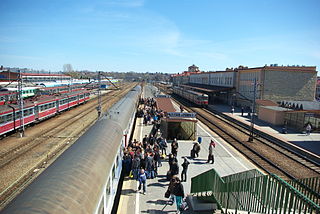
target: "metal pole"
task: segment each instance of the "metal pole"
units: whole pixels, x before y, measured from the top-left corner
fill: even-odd
[[[19,101],[20,117],[20,137],[23,137],[24,135],[25,128],[24,127],[24,117],[23,113],[24,108],[23,104],[23,100],[22,93],[23,95],[22,87],[23,81],[22,77],[21,70],[19,70],[19,74],[18,87]]]
[[[98,105],[97,109],[98,113],[98,118],[100,118],[101,114],[101,73],[99,70],[98,75]]]
[[[253,91],[254,93],[252,105],[251,123],[251,128],[250,135],[248,141],[248,142],[252,142],[254,138],[254,116],[255,108],[256,92],[256,85],[257,87],[256,79],[254,79],[254,89]]]

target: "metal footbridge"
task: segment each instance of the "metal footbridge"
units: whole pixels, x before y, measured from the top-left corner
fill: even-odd
[[[203,203],[214,203],[222,213],[234,214],[247,213],[285,213],[301,213],[320,214],[320,199],[319,195],[320,191],[320,177],[310,178],[294,181],[285,181],[274,174],[268,175],[263,174],[257,170],[252,170],[226,176],[222,177],[213,169],[212,169],[192,178],[191,189],[191,194]]]

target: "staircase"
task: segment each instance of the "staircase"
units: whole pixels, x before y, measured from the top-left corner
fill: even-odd
[[[313,188],[319,188],[319,186],[308,185],[309,188],[303,189],[297,182],[293,183],[297,188],[275,175],[265,175],[256,170],[251,170],[223,177],[222,177],[213,169],[210,170],[192,178],[191,189],[191,194],[199,200],[207,201],[211,201],[212,204],[216,204],[222,213],[273,213],[301,213],[320,214],[320,207],[317,202],[319,201],[317,191]],[[312,178],[312,183],[319,181],[319,178]],[[298,181],[299,184],[304,181]],[[311,199],[307,196],[312,196]]]

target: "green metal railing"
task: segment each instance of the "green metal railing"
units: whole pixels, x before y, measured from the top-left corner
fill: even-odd
[[[320,177],[310,177],[312,178],[307,178],[303,179],[295,180],[288,181],[288,183],[307,197],[311,200],[317,204],[320,204]]]
[[[228,176],[222,177],[213,169],[192,178],[191,189],[191,193],[207,200],[212,199],[225,214],[229,210],[242,211],[261,213],[313,213],[320,214],[320,207],[288,183],[275,175],[264,175],[256,170],[252,170],[235,174]]]

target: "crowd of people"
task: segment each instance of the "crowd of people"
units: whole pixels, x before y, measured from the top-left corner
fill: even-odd
[[[124,170],[125,174],[140,182],[140,190],[143,186],[143,193],[146,194],[146,180],[155,178],[158,174],[158,167],[162,166],[161,160],[162,156],[168,155],[166,151],[167,145],[167,141],[161,135],[157,128],[149,136],[145,135],[141,143],[135,139],[129,143],[127,147],[124,150],[124,157],[123,162]],[[160,118],[163,117],[163,112],[156,109],[156,102],[153,98],[149,98],[143,99],[141,97],[140,102],[141,106],[138,111],[138,115],[143,118],[144,125],[155,125],[159,124]]]
[[[190,163],[186,157],[183,158],[183,163],[179,166],[177,157],[179,148],[178,139],[174,139],[171,143],[171,151],[169,151],[167,140],[163,138],[158,125],[160,123],[160,119],[164,116],[163,112],[157,109],[156,102],[153,98],[147,98],[145,99],[140,99],[140,106],[143,106],[138,109],[138,114],[143,120],[143,124],[147,126],[152,124],[155,128],[150,134],[143,137],[142,142],[135,139],[128,144],[124,151],[123,166],[125,175],[129,176],[129,177],[138,181],[139,183],[138,191],[146,195],[147,189],[147,180],[152,179],[158,176],[158,168],[162,166],[162,160],[167,158],[169,165],[169,169],[167,172],[167,180],[169,181],[169,185],[165,195],[171,202],[175,201],[177,206],[177,213],[181,209],[184,196],[185,196],[182,182],[187,182],[187,172]],[[199,157],[201,141],[194,144],[192,150],[195,155],[191,158]],[[208,160],[214,161],[212,151],[209,146],[209,155]],[[180,168],[182,166],[181,177],[179,176]],[[216,145],[210,144],[213,148]]]

